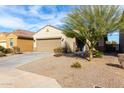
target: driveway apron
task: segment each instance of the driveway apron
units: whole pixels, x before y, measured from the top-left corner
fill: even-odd
[[[6,57],[0,58],[0,67],[8,67],[11,68],[9,67],[15,68],[26,63],[31,62],[35,60],[48,57],[53,55],[53,53],[43,52],[32,52],[30,53],[20,54]]]

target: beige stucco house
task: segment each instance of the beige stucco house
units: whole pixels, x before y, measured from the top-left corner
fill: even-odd
[[[33,45],[34,41],[33,38],[34,32],[32,32],[24,30],[16,30],[14,31],[9,33],[5,32],[0,33],[0,46],[2,46],[6,48],[8,48],[19,47],[22,52],[29,52],[33,51]]]
[[[0,35],[0,46],[2,46],[6,48],[7,48],[7,36],[10,34],[7,32],[1,32]]]
[[[34,42],[35,40],[34,45],[34,49],[37,51],[53,51],[54,48],[61,47],[67,47],[67,50],[72,52],[76,50],[76,42],[75,38],[68,38],[61,32],[63,31],[59,29],[50,25],[48,25],[42,28],[37,32],[35,33],[33,37],[34,37]]]
[[[64,35],[62,31],[62,30],[59,29],[50,25],[48,25],[42,28],[37,32],[33,35],[34,41],[34,50],[37,51],[53,51],[54,48],[61,47],[66,48],[68,52],[75,52],[77,50],[81,51],[85,51],[86,49],[86,45],[84,44],[79,40],[75,38],[69,38]],[[102,39],[98,41],[98,46],[99,50],[102,50],[103,52],[104,48],[104,43],[103,39]]]

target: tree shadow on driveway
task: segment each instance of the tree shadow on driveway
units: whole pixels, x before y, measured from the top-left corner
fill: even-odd
[[[110,63],[106,63],[106,65],[117,68],[123,69],[121,65],[117,64]]]
[[[78,58],[87,60],[88,61],[90,60],[86,57],[81,55],[81,54],[70,53],[66,53],[61,56],[69,57],[74,58],[75,58],[79,59]]]

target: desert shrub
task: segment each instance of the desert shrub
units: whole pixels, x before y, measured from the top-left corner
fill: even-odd
[[[81,68],[81,63],[77,61],[75,62],[70,66],[73,68]]]
[[[0,46],[0,51],[4,51],[5,48],[2,46]]]
[[[0,51],[0,57],[6,56],[6,54]]]
[[[101,58],[103,56],[103,52],[97,51],[98,50],[94,51],[93,56],[96,58]]]
[[[22,54],[22,53],[19,47],[13,47],[13,53],[16,54]]]
[[[64,52],[64,48],[59,47],[54,49],[54,53],[63,53]]]
[[[3,51],[3,53],[9,54],[7,53],[12,53],[14,51],[10,48],[5,48]]]
[[[54,51],[54,56],[58,57],[61,56],[62,56],[63,52],[64,54],[65,49],[60,47],[56,48],[52,51]]]

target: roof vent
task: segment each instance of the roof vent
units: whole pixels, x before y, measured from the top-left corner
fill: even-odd
[[[47,32],[49,32],[48,28],[46,31]]]

